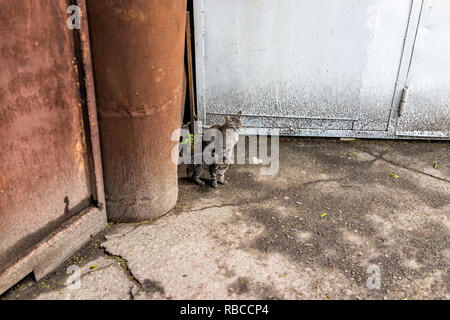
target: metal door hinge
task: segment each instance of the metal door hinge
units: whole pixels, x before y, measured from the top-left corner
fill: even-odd
[[[398,111],[398,116],[400,117],[402,114],[405,106],[408,100],[409,92],[409,87],[407,86],[405,86],[402,91],[402,94],[400,103]]]

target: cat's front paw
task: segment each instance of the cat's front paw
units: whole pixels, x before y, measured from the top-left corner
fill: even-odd
[[[195,177],[194,176],[193,180],[197,185],[204,186],[205,184],[206,183],[199,178]]]
[[[211,185],[213,188],[217,188],[218,186],[218,182],[216,181],[212,181]]]

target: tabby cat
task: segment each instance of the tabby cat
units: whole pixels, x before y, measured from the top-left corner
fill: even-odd
[[[224,124],[213,126],[210,128],[218,130],[223,134],[223,153],[214,153],[214,156],[222,155],[222,161],[215,161],[214,163],[209,165],[204,162],[201,164],[192,164],[187,167],[187,175],[196,183],[202,186],[206,184],[200,179],[200,175],[205,171],[209,172],[211,179],[211,185],[213,188],[217,188],[219,184],[226,184],[225,175],[229,168],[229,165],[233,156],[233,150],[238,141],[240,133],[242,129],[242,112],[238,112],[236,116],[227,116]],[[203,143],[203,150],[210,143],[214,143],[214,139],[211,142]],[[207,129],[206,131],[211,129]]]

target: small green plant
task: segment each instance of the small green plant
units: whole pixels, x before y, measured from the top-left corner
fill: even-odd
[[[192,153],[194,150],[195,139],[194,134],[190,134],[188,138],[184,139],[181,143],[183,145],[185,145],[190,146],[191,150]]]
[[[120,265],[125,269],[127,269],[128,268],[126,262],[124,258],[123,260],[123,258],[119,256],[111,255],[108,254],[107,256],[108,258],[116,260],[119,264]]]
[[[194,134],[190,134],[189,138],[184,139],[181,143],[181,144],[186,145],[193,145],[194,143]]]
[[[49,289],[50,287],[51,286],[47,283],[46,279],[45,279],[41,281],[39,285],[39,288],[45,289]]]

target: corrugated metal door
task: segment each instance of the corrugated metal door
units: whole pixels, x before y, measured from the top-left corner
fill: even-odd
[[[422,8],[420,21],[417,34],[407,82],[409,88],[407,101],[402,109],[401,114],[398,120],[397,134],[407,136],[440,137],[450,137],[450,25],[450,0],[424,0]]]

